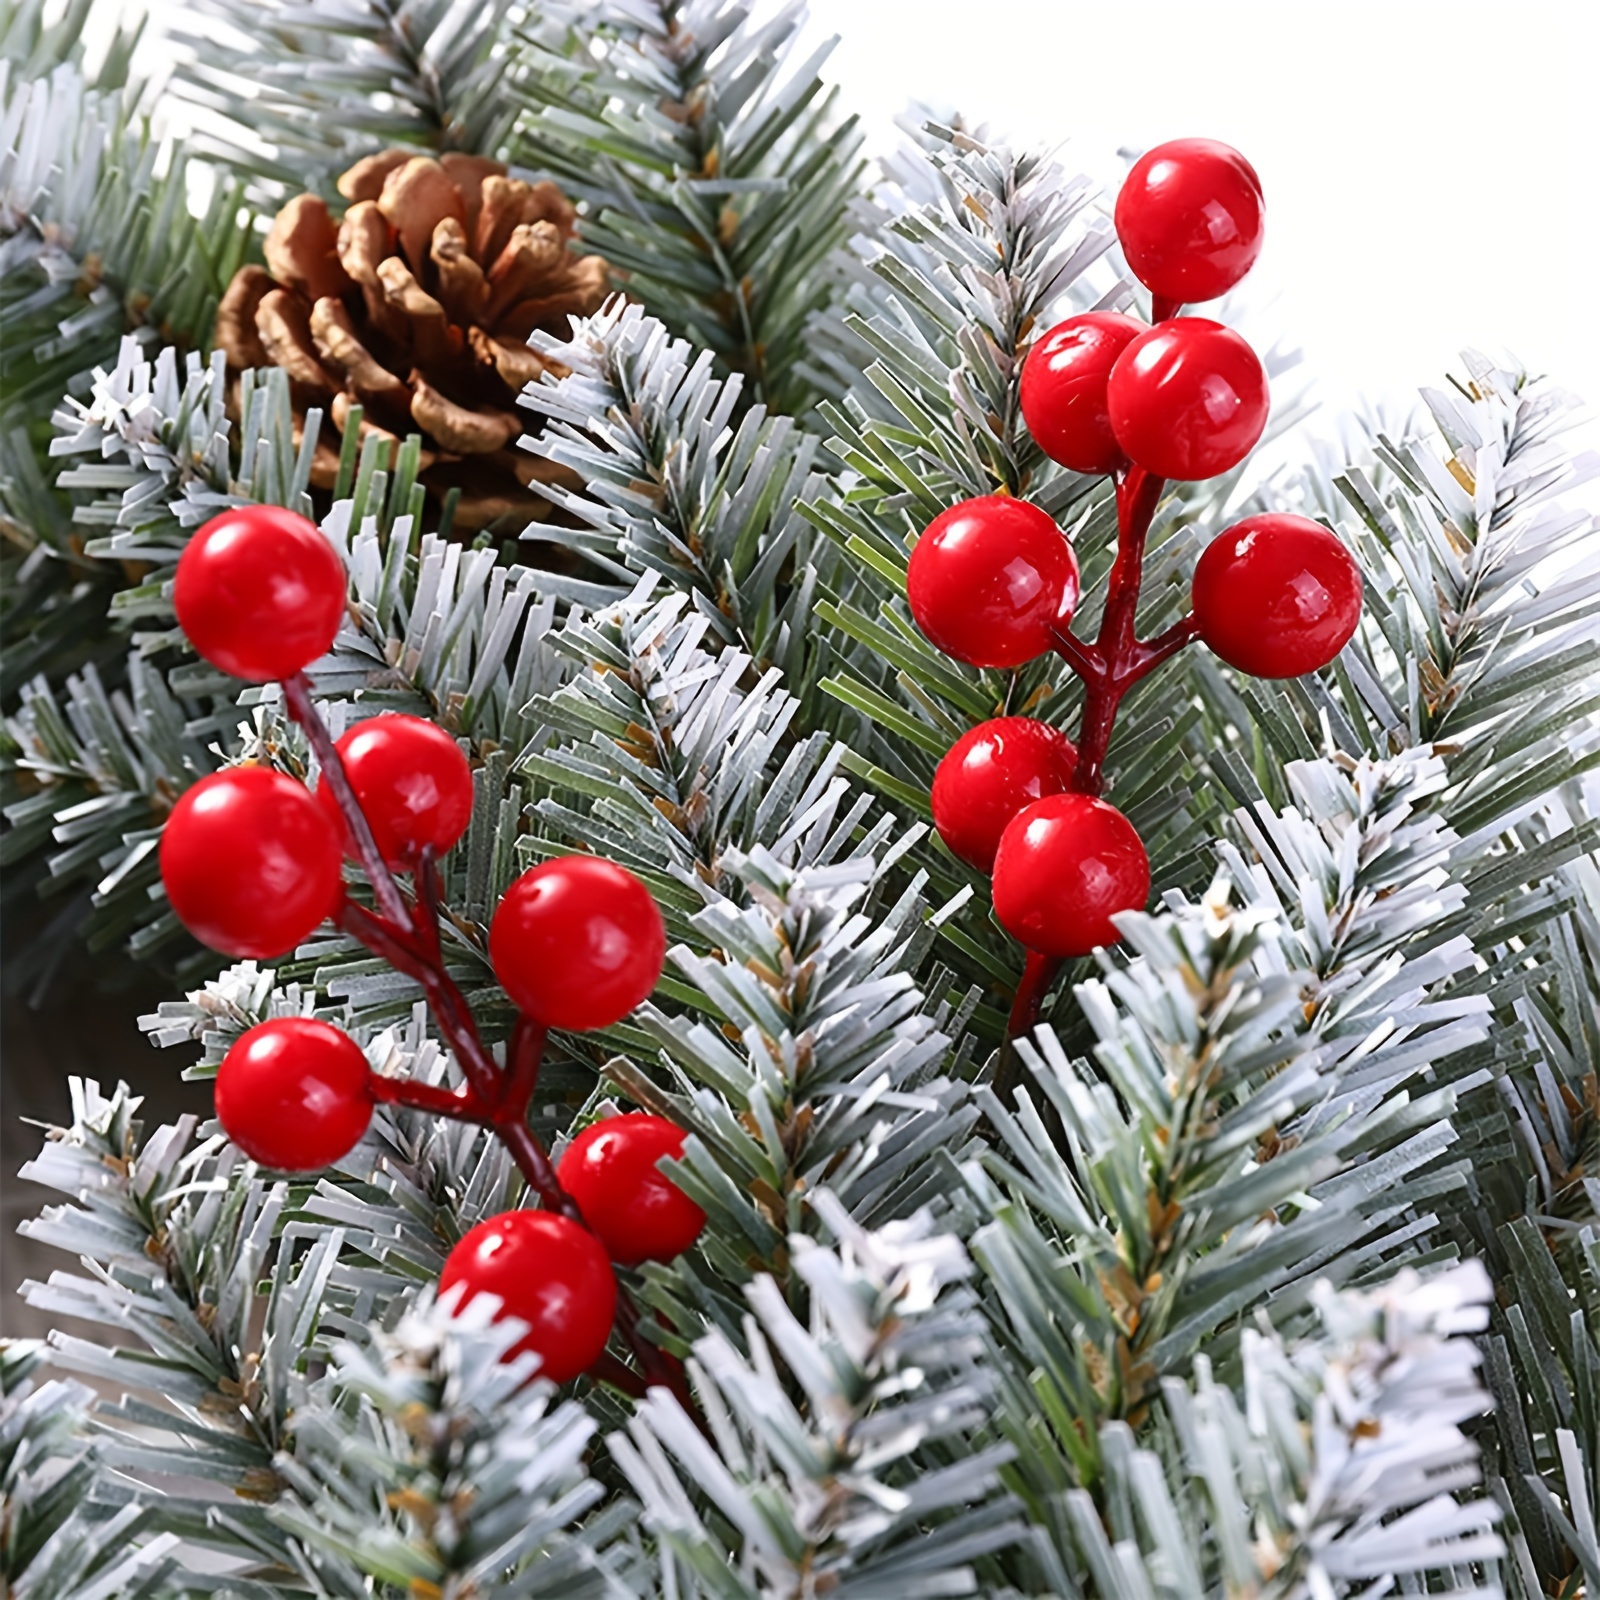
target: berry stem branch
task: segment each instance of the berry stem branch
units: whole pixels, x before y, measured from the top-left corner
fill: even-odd
[[[311,695],[310,682],[303,671],[283,681],[284,700],[291,719],[302,728],[317,758],[324,782],[330,784],[348,826],[359,859],[385,919],[403,927],[407,920],[402,895],[379,850],[366,817],[359,806],[330,733],[316,709]]]
[[[483,1043],[470,1004],[444,966],[441,935],[442,899],[434,851],[424,848],[414,870],[415,903],[408,907],[378,848],[333,741],[310,696],[303,673],[283,684],[291,716],[306,732],[351,833],[383,914],[379,916],[345,897],[334,916],[335,925],[421,985],[440,1032],[468,1080],[465,1091],[373,1074],[370,1082],[375,1100],[487,1125],[504,1146],[544,1208],[586,1228],[580,1209],[562,1186],[543,1144],[527,1125],[528,1110],[539,1079],[546,1027],[526,1016],[518,1018],[503,1073]],[[653,1384],[668,1387],[691,1417],[700,1418],[681,1363],[645,1335],[643,1312],[619,1285],[616,1324],[642,1370],[642,1378],[611,1356],[603,1355],[590,1374],[638,1398]]]
[[[1007,1039],[1015,1039],[1030,1031],[1037,1022],[1043,1001],[1062,964],[1061,959],[1030,949],[1026,958],[1023,976],[1017,987],[1008,1020]]]
[[[1136,636],[1136,617],[1141,588],[1145,542],[1165,481],[1134,466],[1116,477],[1118,540],[1099,632],[1091,652],[1080,649],[1077,656],[1090,658],[1087,672],[1072,655],[1061,652],[1084,679],[1086,692],[1072,790],[1097,797],[1104,787],[1104,763],[1120,700],[1141,673],[1141,645]]]
[[[1098,798],[1105,786],[1104,764],[1120,702],[1133,685],[1195,638],[1199,629],[1191,613],[1155,637],[1141,642],[1136,631],[1146,539],[1166,481],[1135,466],[1118,473],[1115,482],[1118,529],[1117,545],[1099,631],[1093,643],[1081,640],[1064,628],[1055,632],[1055,649],[1086,685],[1071,791]],[[1035,1026],[1045,997],[1062,964],[1060,959],[1030,950],[1008,1017],[1007,1037],[1014,1040]]]

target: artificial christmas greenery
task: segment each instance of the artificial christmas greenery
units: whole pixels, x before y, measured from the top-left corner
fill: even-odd
[[[130,32],[85,76],[86,0],[56,16],[30,0],[0,8],[0,485],[7,892],[55,897],[48,950],[131,950],[187,989],[143,1025],[217,1086],[221,1123],[144,1128],[128,1090],[74,1081],[72,1115],[27,1171],[62,1197],[26,1229],[66,1254],[27,1294],[63,1331],[0,1351],[0,1562],[17,1596],[948,1595],[1168,1598],[1394,1592],[1577,1597],[1600,1585],[1600,788],[1600,521],[1575,492],[1597,465],[1562,442],[1575,405],[1548,381],[1471,357],[1419,426],[1246,492],[1240,463],[1149,497],[1138,635],[1173,642],[1107,728],[1104,790],[1148,856],[1151,902],[1116,915],[1117,947],[1051,958],[1010,1028],[1025,955],[992,914],[983,852],[941,839],[936,770],[979,726],[1017,718],[1080,737],[1096,686],[1071,649],[976,667],[933,647],[906,591],[917,536],[959,503],[1009,496],[1071,536],[1080,641],[1113,639],[1120,495],[1039,423],[1024,364],[1065,317],[1135,318],[1217,285],[1169,284],[1146,231],[1086,182],[972,129],[931,124],[874,175],[797,44],[800,14],[728,1],[191,3],[169,92],[197,109],[185,161],[150,130],[156,90],[127,81]],[[391,328],[383,362],[420,432],[360,393],[390,386],[334,336],[368,301],[320,294],[324,393],[281,359],[247,368],[214,332],[232,285],[282,281],[270,221],[313,195],[330,229],[363,162],[570,197],[582,261],[605,261],[617,296],[569,326],[445,320],[523,374],[513,483],[550,503],[473,537],[414,398],[457,381]],[[659,1179],[682,1225],[658,1249],[617,1248],[591,1199],[572,1206],[609,1245],[620,1313],[609,1353],[559,1390],[536,1377],[528,1327],[438,1288],[453,1253],[506,1213],[569,1221],[529,1150],[574,1173],[618,1110],[668,1129]],[[312,904],[291,954],[221,964],[172,909],[248,870],[249,839],[200,851],[172,904],[162,888],[163,828],[224,786],[327,784],[336,741],[375,828],[334,925]],[[234,679],[178,625],[173,578],[202,526],[269,506],[314,519],[346,575],[302,679],[281,661]],[[489,936],[506,891],[578,856],[610,860],[658,906],[668,955],[646,1003],[606,1013],[580,981],[555,986],[579,1008],[534,1043],[545,962],[513,968]],[[1360,622],[1330,665],[1280,681],[1207,584],[1257,547],[1217,536],[1255,518],[1331,527],[1360,570]],[[472,792],[471,814],[390,810],[355,741],[416,717],[449,735],[403,757]],[[240,1037],[289,1041],[362,1125],[250,1120],[276,1070]],[[430,213],[428,272],[483,263]],[[428,959],[373,951],[393,914],[413,918]],[[332,1129],[309,1174],[254,1163]]]

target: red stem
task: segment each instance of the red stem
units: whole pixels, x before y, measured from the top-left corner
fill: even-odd
[[[1097,797],[1104,787],[1104,762],[1120,700],[1142,673],[1136,627],[1145,542],[1165,481],[1134,466],[1117,477],[1118,546],[1110,577],[1099,633],[1093,648],[1093,668],[1084,675],[1086,693],[1072,790]]]
[[[1037,1022],[1043,1001],[1062,964],[1060,959],[1029,949],[1022,978],[1018,985],[1008,1020],[1007,1038],[1014,1039],[1032,1030]]]
[[[302,671],[282,682],[289,717],[304,730],[321,768],[321,782],[328,784],[336,797],[358,855],[384,917],[393,924],[404,926],[407,920],[401,893],[376,843],[369,824],[358,803],[336,747],[312,700],[309,680]]]
[[[499,1115],[506,1120],[524,1121],[537,1085],[546,1034],[545,1026],[524,1015],[520,1015],[514,1030],[510,1052],[510,1074],[499,1109]]]
[[[431,848],[423,851],[414,871],[415,903],[408,908],[375,843],[332,740],[312,700],[303,673],[283,684],[290,714],[304,729],[341,809],[383,914],[376,915],[346,897],[334,915],[336,925],[421,985],[440,1032],[468,1080],[466,1090],[454,1091],[416,1081],[372,1075],[374,1099],[490,1126],[544,1207],[586,1227],[580,1210],[561,1185],[547,1152],[526,1123],[528,1108],[537,1085],[546,1029],[531,1019],[521,1016],[514,1031],[507,1072],[500,1071],[481,1039],[470,1005],[444,966],[440,928],[442,905],[435,857]],[[617,1325],[644,1373],[643,1380],[609,1354],[603,1354],[589,1374],[639,1398],[650,1383],[668,1386],[690,1416],[701,1421],[681,1363],[643,1335],[643,1313],[619,1287]]]
[[[374,1073],[369,1080],[372,1096],[376,1101],[429,1112],[452,1119],[488,1124],[493,1118],[493,1109],[483,1103],[468,1090],[453,1090],[412,1079],[394,1078]]]
[[[1165,482],[1135,465],[1116,476],[1115,486],[1118,521],[1118,540],[1098,636],[1091,644],[1062,629],[1056,633],[1056,650],[1085,684],[1085,696],[1071,790],[1098,797],[1105,786],[1104,765],[1120,701],[1133,685],[1197,637],[1198,627],[1191,613],[1149,641],[1140,641],[1136,629],[1146,540]],[[1035,1026],[1045,996],[1060,967],[1060,961],[1031,950],[1008,1017],[1007,1038],[1013,1040]],[[1176,309],[1157,299],[1153,310],[1157,320]]]

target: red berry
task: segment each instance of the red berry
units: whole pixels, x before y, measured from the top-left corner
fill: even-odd
[[[443,728],[421,717],[387,713],[350,728],[336,744],[345,770],[384,859],[392,867],[411,866],[425,845],[442,855],[456,843],[470,822],[473,800],[472,770],[456,742]],[[316,796],[334,822],[348,855],[355,851],[331,784],[323,777]]]
[[[1199,558],[1193,581],[1193,607],[1202,640],[1227,663],[1258,678],[1291,678],[1321,669],[1336,657],[1355,632],[1361,612],[1363,587],[1359,567],[1341,542],[1319,523],[1290,514],[1262,514],[1241,521],[1214,540]]]
[[[440,1278],[441,1292],[463,1284],[462,1309],[480,1294],[495,1295],[502,1303],[495,1320],[510,1316],[526,1324],[529,1332],[507,1355],[535,1351],[542,1358],[538,1374],[560,1384],[588,1370],[604,1351],[613,1323],[617,1291],[615,1276],[598,1239],[580,1225],[560,1215],[536,1211],[511,1211],[490,1218],[471,1229],[451,1251]]]
[[[328,538],[307,518],[279,507],[249,504],[211,519],[192,537],[179,560],[174,585],[174,602],[179,624],[199,654],[221,670],[255,683],[290,678],[329,650],[346,611],[346,578],[342,562]]]
[[[1175,318],[1157,325],[1126,348],[1113,368],[1108,387],[1109,416],[1118,441],[1132,461],[1158,477],[1183,480],[1207,479],[1232,469],[1250,452],[1266,427],[1269,405],[1267,377],[1253,349],[1234,331],[1204,318]]]
[[[245,1032],[230,1048],[219,1069],[214,1090],[216,1113],[229,1139],[257,1163],[287,1171],[309,1171],[325,1167],[350,1152],[366,1132],[372,1112],[368,1064],[362,1051],[344,1032],[324,1022],[308,1018],[283,1018],[262,1023]]]
[[[1068,788],[1076,763],[1076,749],[1064,733],[1038,720],[1019,716],[989,720],[973,728],[952,746],[935,770],[931,798],[936,831],[955,855],[980,871],[991,872],[1000,838],[1012,818],[1029,803]]]
[[[958,503],[930,522],[910,556],[906,588],[912,613],[924,634],[941,652],[979,667],[1015,667],[1052,649],[1054,627],[1068,623],[1079,597],[1079,572],[1072,548],[1052,518],[1037,506],[1006,496],[983,496]]]
[[[1208,139],[1180,139],[1154,147],[1133,166],[1120,191],[1115,206],[1115,227],[1131,271],[1153,293],[1177,304],[1203,302],[1224,294],[1247,274],[1260,252],[1263,239],[1263,196],[1260,180],[1249,162],[1230,146]]]
[[[655,902],[642,882],[617,864],[594,856],[572,856],[549,861],[523,874],[505,892],[491,924],[489,947],[494,971],[516,1007],[547,1026],[576,1031],[612,1026],[649,996],[659,978],[665,955],[665,929]]]
[[[693,1245],[706,1221],[705,1212],[656,1166],[662,1158],[682,1155],[686,1133],[667,1120],[641,1113],[612,1117],[592,1125],[578,1135],[563,1154],[557,1176],[612,1260],[629,1267],[647,1260],[668,1262]]]
[[[1110,804],[1081,794],[1063,792],[1037,801],[1018,813],[1002,835],[993,870],[993,904],[1001,925],[1023,944],[1046,955],[1064,958],[1083,956],[1098,947],[1116,943],[1120,936],[1110,919],[1114,913],[1143,908],[1150,892],[1150,872],[1146,852],[1132,824]]]
[[[1079,473],[1109,474],[1125,465],[1125,456],[1113,433],[1107,410],[1107,383],[1112,366],[1125,347],[1147,330],[1144,323],[1116,313],[1091,311],[1056,324],[1030,351],[1023,366],[1020,384],[1020,404],[1028,432],[1050,458]]]
[[[160,871],[173,911],[196,938],[226,955],[263,959],[282,955],[304,941],[337,907],[342,893],[339,840],[328,818],[302,784],[263,767],[237,767],[205,777],[181,796],[167,821],[160,844]]]

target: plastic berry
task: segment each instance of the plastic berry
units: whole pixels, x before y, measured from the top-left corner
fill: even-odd
[[[1124,815],[1104,801],[1074,792],[1045,797],[1019,812],[1002,834],[993,869],[993,902],[1001,925],[1025,946],[1049,956],[1068,959],[1117,942],[1119,935],[1110,918],[1116,913],[1145,907],[1151,884],[1148,857],[1136,831]]]
[[[190,541],[179,560],[174,585],[174,603],[180,627],[202,657],[225,672],[255,683],[290,678],[329,650],[346,611],[346,578],[342,561],[327,537],[307,518],[277,506],[249,505],[230,510],[204,524]]]
[[[906,577],[910,610],[924,634],[943,653],[978,667],[1016,667],[1052,649],[1054,627],[1066,625],[1076,607],[1080,588],[1077,559],[1061,530],[1046,512],[1027,502],[1004,496],[983,496],[958,503],[930,522],[911,554]]]
[[[604,1351],[614,1319],[617,1288],[614,1274],[598,1238],[577,1223],[552,1212],[514,1211],[494,1216],[472,1228],[450,1252],[440,1278],[441,1292],[463,1284],[462,1309],[480,1294],[494,1295],[502,1304],[494,1320],[510,1316],[528,1325],[527,1335],[508,1352],[508,1358],[531,1350],[541,1357],[539,1375],[561,1384],[588,1370]]]
[[[1228,529],[1207,547],[1197,565],[1193,582],[1193,609],[1202,640],[1224,661],[1249,675],[1265,678],[1295,678],[1329,665],[1353,635],[1361,614],[1363,583],[1357,564],[1337,537],[1315,521],[1289,514],[1270,513],[1250,517]]]
[[[160,871],[172,909],[193,935],[212,948],[230,956],[269,959],[293,949],[336,910],[342,894],[339,839],[330,820],[303,784],[263,767],[237,767],[208,776],[184,793],[167,820],[160,844]]]
[[[1131,317],[1109,312],[1091,312],[1069,318],[1055,326],[1028,352],[1020,380],[1020,402],[1024,421],[1032,437],[1049,457],[1074,471],[1086,474],[1107,474],[1124,467],[1126,458],[1112,431],[1107,409],[1107,385],[1111,368],[1124,348],[1147,330],[1147,326]]]
[[[392,867],[412,866],[425,845],[442,855],[458,841],[471,820],[473,787],[470,765],[451,735],[432,721],[408,715],[385,714],[352,727],[336,742],[345,770],[383,858]],[[316,796],[335,824],[348,855],[354,853],[347,826],[330,783],[324,777]]]
[[[613,1025],[647,998],[659,978],[665,955],[665,930],[658,908],[643,882],[617,864],[594,856],[571,856],[549,861],[523,874],[506,891],[491,923],[489,949],[495,973],[516,1007],[546,1026],[571,1030],[599,1029]]]
[[[1263,187],[1252,165],[1233,147],[1209,139],[1180,139],[1154,147],[1136,162],[1120,190],[1115,207],[1115,225],[1129,268],[1152,293],[1176,304],[1203,302],[1224,294],[1247,274],[1260,252],[1264,233]]]
[[[1108,386],[1109,415],[1116,437],[1131,460],[1159,478],[1204,480],[1230,470],[1247,456],[1265,429],[1269,407],[1268,384],[1261,363],[1247,342],[1234,331],[1206,318],[1173,318],[1158,325],[1127,346],[1113,368]]]
[[[979,871],[991,872],[1002,833],[1015,815],[1031,802],[1068,789],[1076,763],[1076,748],[1065,734],[1043,722],[1028,717],[1007,717],[986,721],[972,729],[953,745],[936,768],[931,796],[935,828],[953,853]]]
[[[372,1114],[368,1062],[350,1036],[322,1021],[302,1017],[271,1020],[249,1029],[230,1048],[219,1069],[214,1089],[216,1113],[229,1139],[257,1163],[287,1171],[312,1171],[333,1163],[351,1151],[365,1133]]]
[[[557,1177],[613,1261],[630,1267],[647,1260],[668,1262],[693,1245],[706,1221],[705,1212],[657,1167],[661,1158],[681,1156],[686,1138],[684,1131],[665,1119],[638,1112],[606,1119],[583,1130],[562,1154]]]

